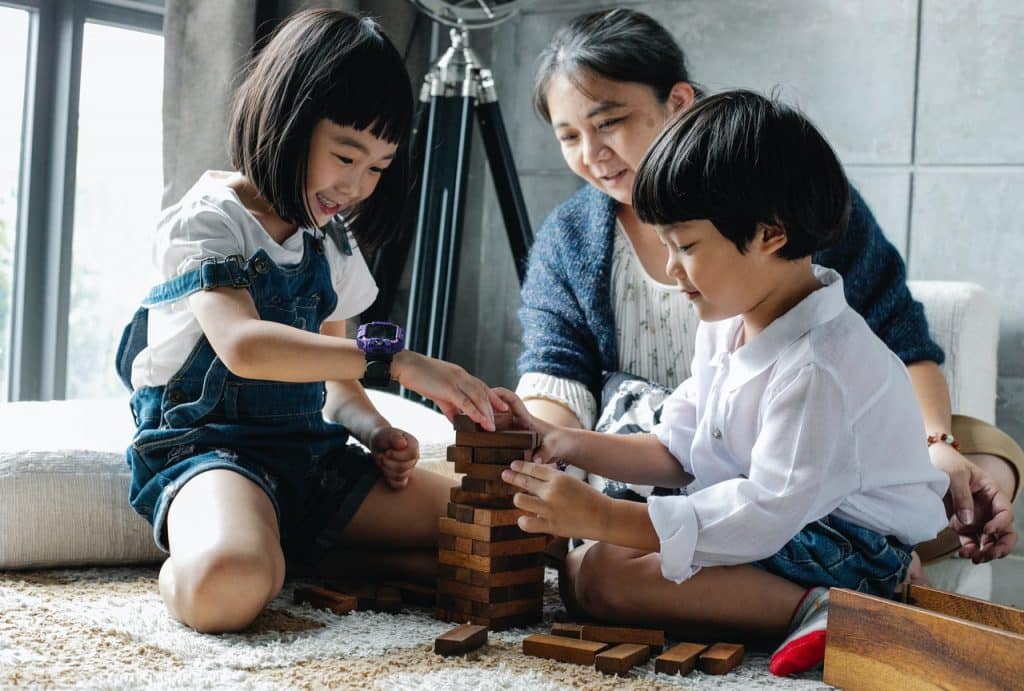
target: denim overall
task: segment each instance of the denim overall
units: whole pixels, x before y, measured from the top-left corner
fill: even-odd
[[[152,524],[157,545],[167,552],[165,521],[171,501],[185,483],[202,472],[220,468],[238,472],[266,491],[276,510],[286,555],[305,552],[331,519],[347,523],[380,475],[364,450],[347,444],[349,433],[342,425],[324,420],[322,412],[326,394],[324,383],[289,383],[242,378],[230,372],[216,355],[206,337],[202,335],[182,367],[164,386],[143,387],[133,393],[130,403],[137,430],[126,457],[132,473],[129,499],[134,509]],[[294,266],[279,266],[261,249],[246,261],[240,256],[204,260],[199,268],[154,287],[125,329],[115,358],[118,374],[129,389],[132,363],[147,341],[148,308],[180,300],[194,292],[228,286],[249,289],[260,318],[316,333],[337,302],[322,241],[305,232],[303,259]]]

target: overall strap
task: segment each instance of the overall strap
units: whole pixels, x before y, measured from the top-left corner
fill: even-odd
[[[267,259],[257,252],[247,263],[241,255],[233,255],[223,258],[204,258],[199,267],[153,287],[141,304],[147,308],[176,301],[198,291],[230,286],[237,288],[249,287],[252,282],[250,277],[254,273],[265,273],[267,269]]]

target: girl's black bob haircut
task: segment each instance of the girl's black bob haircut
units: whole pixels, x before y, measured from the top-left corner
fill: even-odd
[[[547,98],[548,87],[555,76],[563,75],[586,96],[584,79],[596,76],[619,82],[641,83],[651,88],[658,100],[663,103],[667,100],[673,86],[680,82],[691,83],[699,96],[702,90],[691,81],[683,51],[668,30],[648,15],[632,9],[612,8],[577,16],[557,31],[551,41],[539,55],[533,89],[533,104],[536,111],[545,121],[551,123]]]
[[[750,91],[732,90],[704,98],[671,122],[650,147],[637,171],[632,197],[635,211],[644,223],[665,226],[692,220],[707,219],[743,253],[756,234],[758,224],[780,225],[787,233],[787,241],[777,254],[784,259],[798,259],[828,248],[839,240],[849,220],[851,199],[848,181],[833,150],[814,126],[798,110]]]
[[[371,132],[376,137],[398,145],[397,154],[370,197],[345,213],[346,222],[359,245],[371,250],[393,239],[403,229],[410,185],[407,139],[413,116],[412,86],[401,56],[373,20],[337,10],[319,9],[297,12],[278,27],[260,53],[251,60],[246,78],[235,92],[229,130],[229,152],[232,165],[253,183],[282,219],[308,228],[316,225],[306,199],[307,162],[311,137],[315,125],[325,118],[337,124]]]

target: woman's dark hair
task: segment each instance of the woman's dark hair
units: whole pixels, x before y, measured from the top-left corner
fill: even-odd
[[[347,223],[359,245],[372,249],[392,239],[402,228],[409,187],[409,165],[406,139],[411,127],[413,106],[411,82],[399,53],[373,20],[337,10],[320,9],[297,12],[279,26],[261,52],[251,60],[248,73],[234,97],[229,134],[231,164],[251,181],[282,219],[308,228],[316,225],[305,195],[307,164],[311,135],[316,124],[325,118],[338,125],[370,130],[374,136],[399,145],[395,158],[383,174],[373,195],[345,213]]]
[[[698,219],[709,219],[743,253],[756,234],[758,224],[775,224],[784,227],[788,240],[777,254],[786,259],[803,258],[833,245],[845,231],[850,213],[849,183],[834,152],[816,128],[798,110],[750,91],[735,90],[706,97],[672,121],[651,146],[638,168],[632,195],[634,209],[643,222],[662,226]]]
[[[684,54],[677,42],[663,26],[647,15],[631,9],[616,8],[578,16],[559,30],[539,56],[533,91],[533,105],[544,121],[551,122],[546,93],[550,83],[556,75],[564,75],[583,93],[582,80],[589,76],[600,76],[614,81],[640,83],[649,86],[661,102],[666,102],[673,86],[679,82],[691,82]]]

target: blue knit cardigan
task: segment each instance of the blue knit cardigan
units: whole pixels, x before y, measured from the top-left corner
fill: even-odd
[[[610,281],[617,202],[588,184],[555,209],[544,222],[531,249],[519,313],[522,330],[522,351],[517,363],[519,375],[536,372],[583,382],[599,401],[602,373],[619,369],[611,298]],[[913,299],[907,287],[905,266],[895,247],[885,237],[864,200],[851,185],[852,210],[848,229],[837,246],[812,256],[815,263],[836,269],[843,277],[847,302],[864,317],[871,328],[904,362],[931,361],[941,364],[945,354],[930,337],[922,305]],[[679,382],[658,382],[671,387]]]

